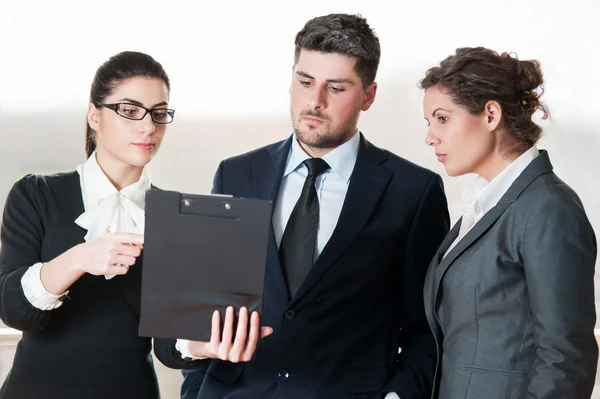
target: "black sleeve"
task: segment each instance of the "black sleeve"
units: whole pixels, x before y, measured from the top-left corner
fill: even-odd
[[[21,278],[28,268],[41,261],[41,249],[44,233],[43,219],[40,210],[40,203],[41,193],[38,187],[38,178],[29,174],[14,184],[6,200],[0,236],[0,317],[7,326],[23,331],[32,330],[41,330],[47,325],[51,317],[51,311],[43,311],[34,307],[27,299],[24,294],[21,283]]]
[[[398,368],[396,373],[385,387],[385,392],[394,392],[401,398],[429,398],[431,394],[432,384],[436,362],[436,344],[425,315],[423,292],[425,276],[430,263],[449,230],[450,221],[445,194],[441,177],[436,174],[431,179],[425,192],[422,197],[411,227],[411,231],[406,246],[406,256],[404,268],[400,274],[401,303],[403,326],[401,333],[401,352],[398,356],[397,363]]]
[[[219,165],[218,169],[217,170],[213,179],[213,186],[211,192],[213,194],[222,194],[223,192],[223,175],[224,161],[222,161]]]
[[[174,369],[193,369],[198,368],[203,371],[207,367],[210,360],[209,359],[201,360],[187,360],[182,358],[180,352],[175,348],[176,340],[174,339],[154,338],[154,352],[159,361],[167,367]]]

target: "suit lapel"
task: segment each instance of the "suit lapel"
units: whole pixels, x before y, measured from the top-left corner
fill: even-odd
[[[444,255],[448,249],[458,236],[461,224],[462,224],[462,216],[453,227],[444,239],[436,253],[434,259],[436,263],[436,267],[441,262]]]
[[[286,140],[269,146],[253,162],[253,191],[257,198],[271,200],[275,204],[281,181],[291,145],[291,137]],[[267,272],[276,283],[284,297],[289,301],[289,296],[279,260],[278,250],[271,222],[270,234],[267,252]]]
[[[434,315],[435,309],[435,303],[437,287],[437,281],[436,277],[437,273],[437,269],[441,261],[443,256],[450,246],[458,236],[462,219],[461,217],[444,239],[431,262],[429,266],[424,285],[424,300],[426,315],[435,337],[439,340],[441,339],[440,328]]]
[[[436,273],[436,284],[435,289],[436,295],[444,274],[457,257],[461,254],[477,240],[488,230],[507,208],[510,204],[510,202],[505,202],[497,205],[485,214],[457,244],[448,254],[445,258],[441,259],[438,268],[441,268]],[[444,251],[437,256],[443,257]]]
[[[361,142],[357,158],[341,213],[337,224],[331,237],[292,301],[292,304],[296,302],[310,290],[334,264],[365,227],[381,196],[384,192],[392,176],[392,172],[380,165],[387,158],[387,154],[364,139],[361,133]]]
[[[443,278],[448,269],[461,254],[482,236],[533,181],[541,175],[552,170],[552,166],[546,151],[540,151],[540,155],[534,160],[527,167],[515,181],[500,200],[497,205],[487,212],[457,244],[448,254],[445,258],[441,259],[449,246],[454,240],[458,234],[459,224],[458,222],[441,245],[446,247],[442,253],[442,246],[435,257],[439,262],[438,269],[435,273],[435,284],[433,294],[433,306],[435,306],[435,301]],[[452,234],[455,238],[449,238]]]
[[[260,198],[275,201],[276,199],[291,145],[291,137],[286,140],[276,143],[265,148],[260,157],[257,157],[253,163],[253,192]]]

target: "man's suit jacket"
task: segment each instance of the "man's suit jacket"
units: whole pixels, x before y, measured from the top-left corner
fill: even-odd
[[[183,364],[177,361],[172,342],[156,351],[162,362],[171,367],[199,367],[186,373],[181,396],[186,399],[231,398],[249,399],[382,398],[385,391],[395,391],[404,399],[426,398],[430,395],[435,361],[435,344],[425,316],[422,293],[427,266],[449,228],[449,217],[441,178],[432,172],[372,145],[361,136],[359,152],[340,217],[333,234],[294,298],[290,300],[280,264],[274,235],[271,231],[266,270],[262,324],[273,327],[275,333],[262,340],[251,362],[238,364],[217,360],[208,360]],[[291,144],[290,139],[222,161],[214,180],[213,192],[275,201]]]
[[[594,270],[597,250],[595,236],[578,196],[552,172],[552,166],[546,152],[541,150],[540,155],[524,170],[495,207],[485,214],[442,260],[443,255],[458,235],[460,220],[442,244],[430,267],[425,285],[425,302],[427,315],[439,349],[434,398],[445,399],[579,399],[590,398],[594,383],[598,352],[594,334],[595,317],[594,298]]]

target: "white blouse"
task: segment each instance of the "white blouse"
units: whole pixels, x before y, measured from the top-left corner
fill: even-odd
[[[77,168],[79,175],[84,207],[84,212],[74,222],[87,231],[84,240],[89,241],[99,237],[103,234],[117,232],[143,234],[144,230],[145,215],[144,211],[146,191],[151,187],[149,168],[144,167],[139,180],[119,191],[114,186],[102,170],[96,159],[96,153],[93,153],[86,162]],[[40,274],[42,263],[40,262],[30,267],[22,277],[21,282],[24,294],[30,303],[35,307],[42,310],[51,310],[60,307],[63,302],[59,299],[68,294],[68,291],[58,295],[50,294],[43,285]],[[106,280],[111,279],[115,275],[105,275]]]
[[[458,236],[444,254],[444,258],[485,214],[495,206],[509,189],[516,180],[532,161],[539,155],[539,151],[535,145],[512,162],[499,174],[490,182],[478,175],[471,183],[467,184],[461,195],[464,206],[464,211]]]

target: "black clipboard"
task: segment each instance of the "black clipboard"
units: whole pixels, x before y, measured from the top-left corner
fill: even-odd
[[[241,306],[246,306],[250,312],[257,311],[261,314],[268,241],[271,223],[272,201],[212,195],[196,195],[156,189],[151,189],[146,194],[145,222],[139,335],[144,337],[175,338],[202,341],[210,341],[212,315],[215,309],[220,311],[222,325],[227,306],[234,306],[237,314]]]

